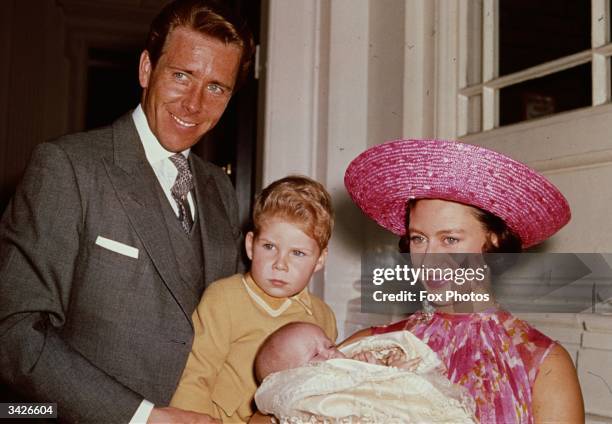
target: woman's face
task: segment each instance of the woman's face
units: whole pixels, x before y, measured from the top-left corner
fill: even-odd
[[[477,220],[473,207],[450,201],[435,199],[422,199],[417,201],[410,213],[410,224],[408,230],[411,253],[482,253],[484,247],[490,236],[480,221]],[[494,245],[497,241],[495,235],[491,235],[491,240]]]
[[[465,269],[469,268],[474,269],[485,267],[481,254],[488,241],[497,246],[497,236],[488,232],[483,225],[476,217],[476,210],[472,207],[449,201],[434,199],[422,199],[417,201],[410,211],[410,218],[408,232],[413,267],[424,267],[432,270]],[[421,281],[429,293],[443,296],[444,300],[431,302],[439,308],[444,307],[450,307],[457,302],[447,300],[446,294],[452,291],[468,293],[472,290],[474,286],[465,282],[458,284],[457,279],[450,281],[433,272]]]

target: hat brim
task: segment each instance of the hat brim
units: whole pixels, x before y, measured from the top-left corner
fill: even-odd
[[[555,233],[570,220],[571,214],[567,200],[554,185],[543,176],[525,165],[497,152],[482,147],[453,141],[431,140],[397,140],[375,146],[362,153],[350,163],[346,171],[344,181],[351,198],[366,214],[383,227],[398,235],[405,235],[406,206],[409,199],[442,199],[478,207],[499,217],[521,238],[523,249],[540,243]]]

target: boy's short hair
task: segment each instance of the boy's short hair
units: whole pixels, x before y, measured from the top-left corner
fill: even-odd
[[[331,197],[322,184],[305,176],[291,175],[273,182],[263,190],[256,199],[253,212],[254,235],[257,237],[261,229],[262,223],[267,219],[275,217],[285,219],[300,227],[304,233],[315,240],[321,250],[327,247],[332,232],[334,221]]]

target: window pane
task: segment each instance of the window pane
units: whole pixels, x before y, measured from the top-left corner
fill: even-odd
[[[504,75],[555,59],[591,48],[590,42],[591,30],[591,1],[585,0],[499,0],[499,75]]]
[[[482,45],[483,7],[482,0],[469,0],[469,5],[468,9],[466,41],[468,54],[468,59],[466,77],[467,86],[478,84],[482,82]]]
[[[500,90],[500,125],[506,125],[570,110],[592,105],[591,84],[591,64],[587,63],[570,69],[504,88]]]
[[[482,132],[482,95],[474,95],[468,99],[468,115],[467,132],[468,134]]]

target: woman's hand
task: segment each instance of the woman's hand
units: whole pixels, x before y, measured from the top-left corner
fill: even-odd
[[[348,358],[351,359],[356,360],[362,362],[370,363],[371,364],[384,365],[381,360],[377,359],[373,353],[368,351],[363,351],[365,352],[360,352]]]
[[[389,360],[388,365],[394,367],[408,371],[415,371],[418,367],[421,361],[421,357],[417,357],[407,360],[405,358],[401,358],[393,359]]]
[[[573,362],[566,350],[562,346],[558,345],[553,348],[541,365],[533,387],[532,411],[534,415],[535,423],[548,423],[552,422],[563,423],[584,423],[584,405],[579,382]]]

